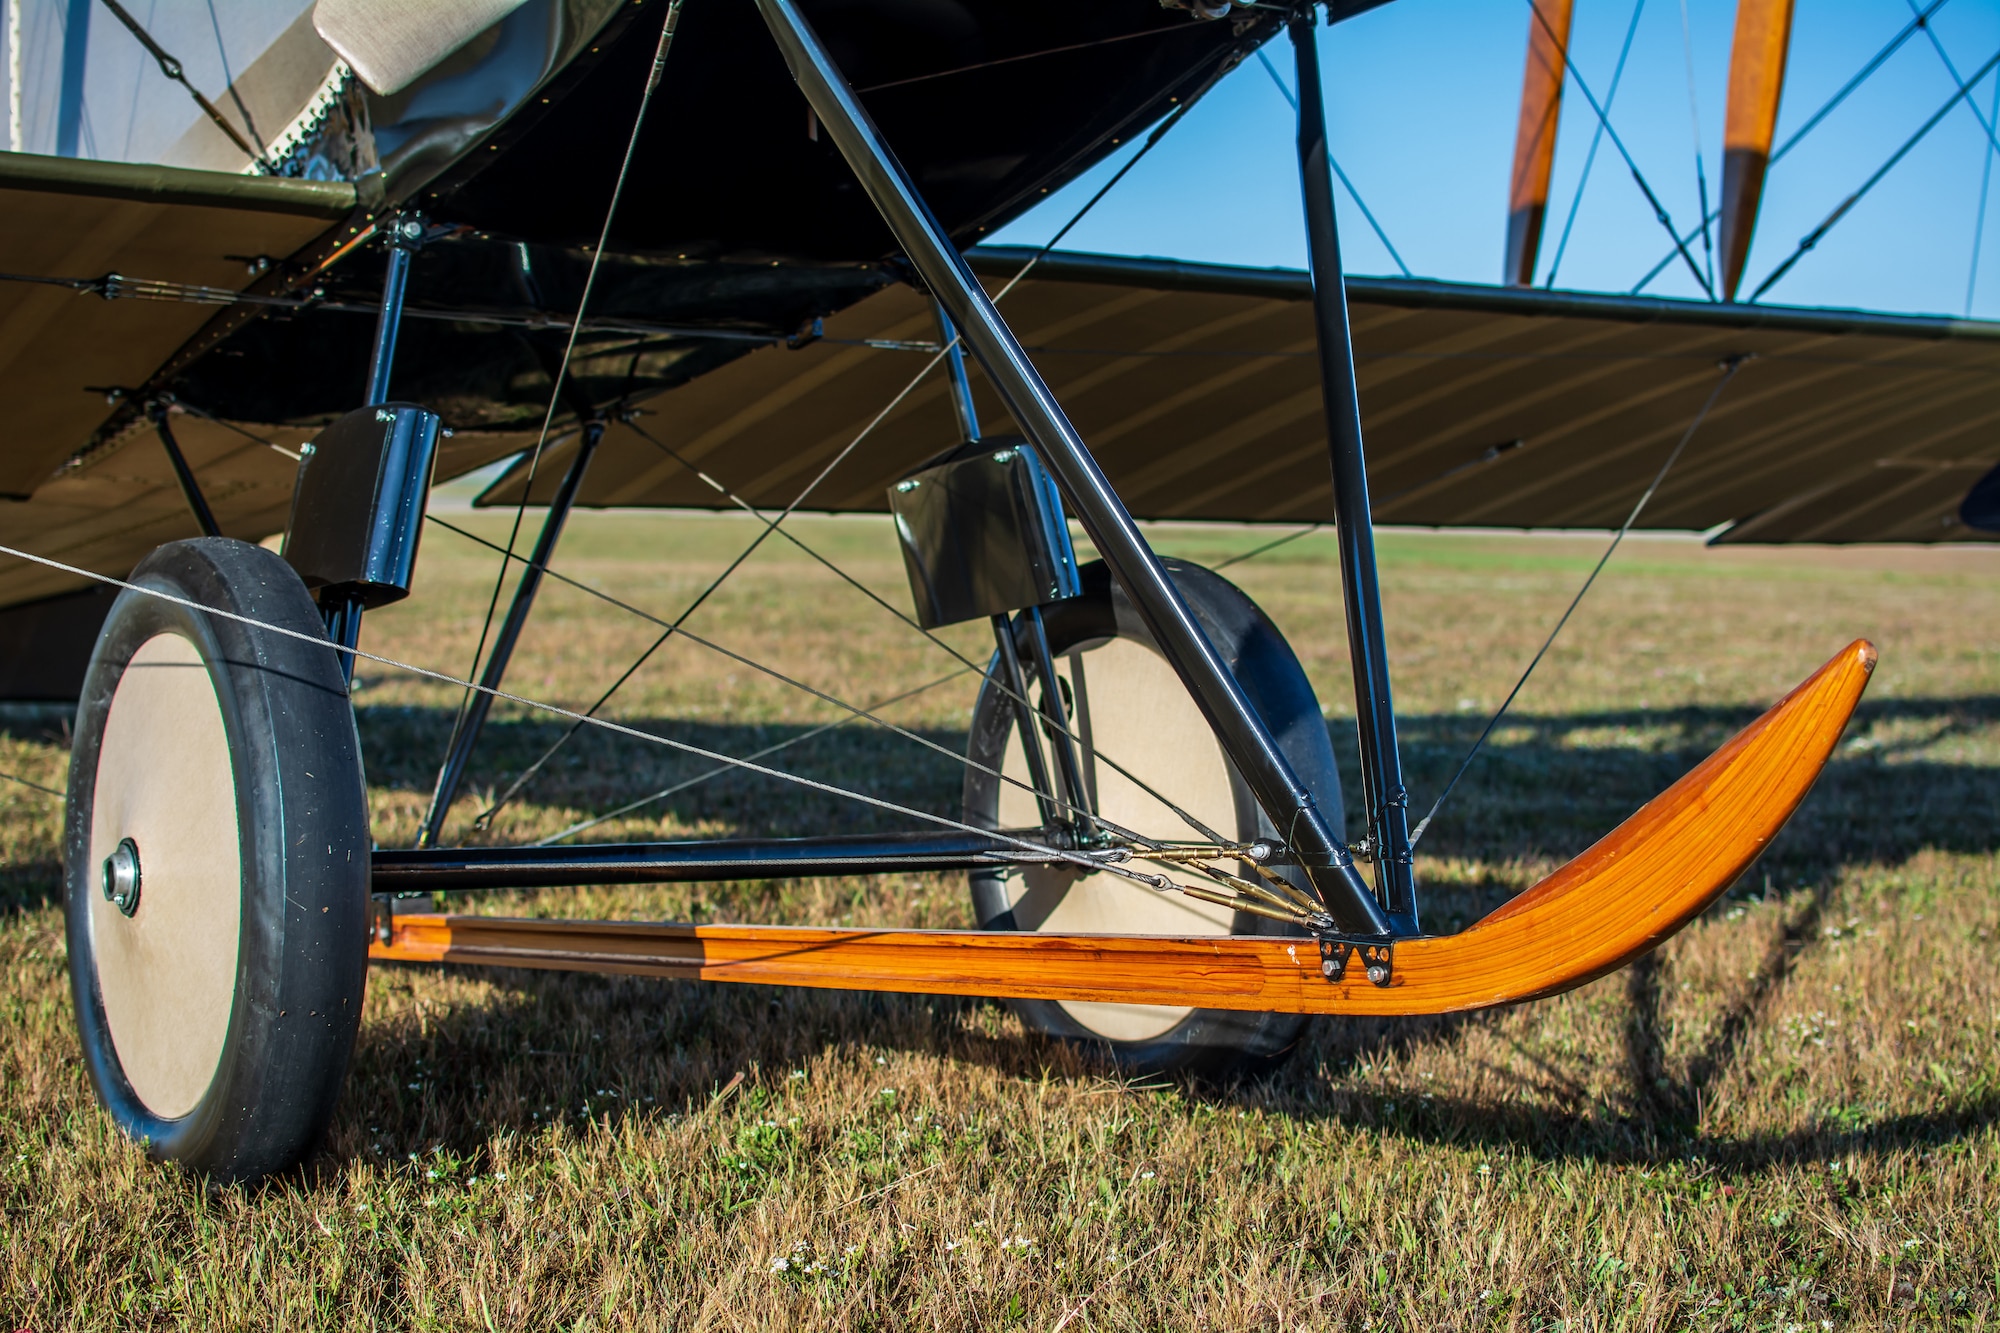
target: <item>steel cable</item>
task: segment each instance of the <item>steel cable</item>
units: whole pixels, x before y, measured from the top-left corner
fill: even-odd
[[[1581,170],[1576,189],[1543,287],[1553,289],[1594,163],[1606,128],[1603,121],[1594,126],[1593,137]],[[1605,108],[1607,118],[1614,104],[1640,19],[1643,13],[1645,0],[1636,0],[1627,31],[1606,97]]]
[[[1806,122],[1772,153],[1767,162],[1767,168],[1774,166],[1870,77],[1919,29],[1923,27],[1948,0],[1932,0],[1931,4],[1892,38],[1853,76],[1809,117]],[[1631,288],[1629,294],[1637,295],[1674,261],[1677,251],[1671,250]],[[1704,216],[1703,225],[1715,219],[1718,212]],[[1682,240],[1692,240],[1698,229],[1691,229]]]
[[[853,720],[867,720],[895,735],[1032,794],[1033,787],[878,716],[868,709],[858,706],[684,628],[667,622],[632,604],[579,581],[529,561],[533,569],[652,624],[667,626],[670,633],[850,713]],[[500,798],[479,817],[478,826],[483,828],[555,751],[554,745]],[[493,550],[497,545],[439,518],[430,520],[464,538]],[[1135,843],[1157,845],[1157,841],[1098,818],[1105,827]],[[1057,802],[1074,814],[1088,813],[1056,797]],[[572,724],[563,739],[574,734],[578,727]]]
[[[1216,894],[1129,868],[1110,858],[1130,858],[1132,849],[1116,848],[1093,855],[1045,845],[1002,830],[981,827],[887,799],[721,753],[717,751],[488,686],[445,672],[327,640],[323,632],[311,633],[271,623],[1,544],[0,553],[48,568],[344,654],[505,701],[822,793],[965,833],[971,833],[1033,854],[1035,859],[1057,860],[1091,872],[1104,872],[1166,892],[1175,892],[1206,901],[1218,901]],[[1286,917],[1247,903],[1225,902],[1239,910],[1304,924],[1317,924],[1319,919],[1298,911]],[[1233,848],[1219,855],[1235,855]]]
[[[1440,810],[1542,660],[1612,556],[1697,433],[1719,397],[1748,359],[1740,356],[1724,361],[1722,376],[1636,503],[1505,699],[1488,721],[1428,812],[1412,831],[1410,845],[1413,851]]]
[[[772,533],[776,533],[813,492],[886,420],[962,340],[956,334],[949,343],[939,348],[891,400],[819,471],[787,506],[756,535],[740,555],[734,559],[582,715],[592,718],[668,639]],[[1222,75],[1218,69],[1152,131],[1137,150],[1072,215],[992,298],[996,305],[1005,299],[1048,253],[1179,123]],[[572,724],[529,769],[538,771],[579,729]],[[524,509],[534,479],[532,469],[524,484],[517,516]],[[1216,841],[1215,835],[1183,812],[1176,811],[1198,831]],[[496,583],[495,606],[500,587]],[[489,627],[493,608],[488,611]]]
[[[1569,56],[1567,43],[1558,37],[1536,0],[1527,0],[1532,13],[1561,54],[1568,74],[1583,94],[1649,204],[1654,210],[1656,219],[1674,241],[1676,249],[1703,290],[1713,299],[1713,290],[1681,240],[1674,223],[1609,120],[1608,113],[1599,103]]]
[[[756,519],[900,622],[909,627],[971,671],[987,675],[989,666],[970,659],[788,529],[780,530],[765,513],[626,416],[620,422],[745,513]],[[1227,840],[1130,770],[1069,729],[1040,714],[1031,701],[1018,695],[997,676],[988,676],[990,685],[1010,702],[1035,712],[1045,726],[1067,737],[1091,757],[1135,784],[1142,792],[1156,800],[1202,836],[1217,843]],[[482,827],[527,784],[568,737],[564,736],[542,754],[476,821]],[[1050,798],[1073,813],[1088,813],[1054,795]],[[451,530],[477,541],[484,541],[452,526]],[[636,614],[660,624],[664,623],[635,610]]]
[[[684,0],[671,0],[625,149],[578,302],[576,317],[571,321],[564,350],[553,379],[544,418],[529,462],[528,473],[483,623],[468,676],[477,675],[517,543],[528,498],[547,443],[584,316],[589,303],[650,105],[661,83]],[[447,757],[469,719],[472,695],[469,691],[462,697],[447,750]],[[443,792],[449,758],[440,767],[425,825],[434,820],[443,823],[437,806]]]

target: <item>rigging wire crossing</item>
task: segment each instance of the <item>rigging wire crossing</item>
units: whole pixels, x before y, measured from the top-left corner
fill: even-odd
[[[679,626],[671,625],[668,629],[684,639],[829,704],[847,710],[855,719],[868,721],[900,737],[1032,794],[1032,786],[880,717],[867,710]],[[665,626],[669,623],[632,604],[532,563],[532,568],[652,624]],[[1156,845],[1153,840],[1100,819],[1095,820],[1137,844]],[[498,551],[498,546],[461,529],[451,529],[482,546]],[[505,803],[505,796],[480,817],[489,821]],[[1088,814],[1056,797],[1072,814]],[[507,795],[510,796],[523,784],[519,779]]]
[[[1533,16],[1551,38],[1561,53],[1567,73],[1585,97],[1596,117],[1624,161],[1635,182],[1653,209],[1657,220],[1673,240],[1677,251],[1707,295],[1714,300],[1714,291],[1682,241],[1674,223],[1609,120],[1608,113],[1599,103],[1570,56],[1566,43],[1560,39],[1536,0],[1527,0]]]
[[[893,398],[809,481],[805,487],[748,545],[639,656],[583,715],[592,718],[666,641],[685,620],[773,533],[777,531],[813,492],[872,434],[961,342],[956,335],[948,344],[939,348]],[[1035,252],[993,298],[996,305],[1007,297],[1086,215],[1175,127],[1228,70],[1227,61],[1223,63],[1155,129],[1106,182]],[[574,724],[530,768],[537,771],[577,732]],[[1196,831],[1217,842],[1216,834],[1177,807],[1170,807]],[[532,470],[524,485],[516,516],[523,512],[534,481]],[[439,818],[435,810],[425,818],[427,824]],[[499,587],[496,583],[493,606],[497,607]]]
[[[1959,101],[1967,99],[1971,88],[1977,84],[2000,63],[2000,49],[1994,54],[1928,119],[1860,186],[1850,194],[1816,227],[1801,239],[1793,253],[1765,278],[1748,299],[1753,302],[1780,280],[1845,216],[1942,120]]]
[[[468,676],[476,676],[490,636],[497,607],[515,551],[526,506],[562,394],[583,318],[589,303],[650,105],[661,83],[684,0],[671,0],[610,198],[586,274],[578,304],[551,387],[543,421],[529,463],[527,479],[491,595]],[[430,808],[422,824],[426,829],[442,821],[442,813],[436,808],[444,793],[449,759],[440,766]],[[462,697],[447,748],[448,756],[471,717],[473,695],[469,689]]]
[[[589,718],[560,706],[471,681],[446,672],[330,641],[324,636],[274,624],[2,544],[0,554],[197,611],[375,663],[559,717],[582,721],[598,728],[801,787],[957,831],[971,833],[1034,855],[1037,860],[1058,860],[1092,873],[1103,872],[1154,888],[1317,929],[1330,928],[1332,919],[1319,912],[1309,916],[1300,908],[1282,917],[1274,909],[1217,895],[1199,886],[1187,885],[1121,863],[1134,857],[1134,849],[1119,847],[1086,853],[1048,846],[1006,831],[980,827],[946,816],[726,754],[602,718]],[[1217,859],[1241,859],[1252,849],[1233,847],[1212,850]],[[1189,866],[1208,877],[1238,878],[1208,867]],[[1139,859],[1148,859],[1143,848],[1138,850]]]
[[[1592,138],[1565,221],[1544,285],[1545,289],[1554,289],[1556,279],[1605,130],[1605,122],[1600,121],[1594,128]],[[1632,14],[1605,101],[1606,118],[1613,107],[1644,7],[1645,0],[1635,0]]]
[[[1403,259],[1374,214],[1330,150],[1326,156],[1333,171],[1354,201],[1376,236],[1386,249],[1404,277],[1415,276]],[[1281,94],[1296,114],[1298,109],[1297,98],[1261,46],[1257,51],[1257,57]]]
[[[1893,37],[1853,76],[1809,117],[1805,123],[1771,154],[1767,165],[1773,167],[1871,76],[1920,28],[1924,27],[1948,0],[1932,0],[1931,4]],[[1677,252],[1671,249],[1629,291],[1636,296],[1673,262]],[[1701,225],[1705,226],[1719,215],[1719,209],[1704,217]],[[1692,240],[1699,228],[1693,228],[1681,240]]]
[[[639,425],[629,415],[620,418],[621,423],[687,470],[724,498],[796,547],[887,613],[916,632],[971,671],[987,675],[988,667],[969,658],[786,528],[781,531],[770,517]],[[1093,758],[1129,780],[1211,842],[1228,841],[1140,777],[1093,746],[1087,738],[1045,719],[1047,725],[1063,734]],[[475,821],[475,828],[488,828],[492,818],[526,786],[574,731],[574,727],[545,750]],[[998,675],[990,676],[990,685],[1013,704],[1035,710],[1033,702],[1018,694]],[[594,590],[588,590],[658,625],[667,624]],[[1089,815],[1056,795],[1049,797],[1074,814]],[[487,544],[482,539],[460,532],[472,540]]]

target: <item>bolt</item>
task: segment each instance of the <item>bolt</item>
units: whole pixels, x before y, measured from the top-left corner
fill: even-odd
[[[1322,960],[1322,971],[1324,976],[1329,979],[1337,977],[1341,969],[1339,963],[1333,958],[1329,957]]]
[[[134,915],[139,901],[141,882],[140,865],[136,843],[129,837],[122,840],[102,865],[102,887],[105,898],[127,917]]]
[[[1372,983],[1379,986],[1387,985],[1391,975],[1389,966],[1378,964],[1370,966],[1367,970],[1367,976]]]

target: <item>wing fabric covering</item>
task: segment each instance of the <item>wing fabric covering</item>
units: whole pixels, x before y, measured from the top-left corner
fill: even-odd
[[[158,544],[194,535],[196,527],[154,431],[142,417],[95,448],[85,448],[116,411],[113,393],[144,384],[217,316],[216,304],[103,297],[61,286],[0,280],[0,400],[7,404],[8,424],[0,460],[0,542],[121,577]],[[348,219],[358,201],[352,185],[0,153],[0,269],[20,276],[68,278],[114,274],[242,292],[264,271],[313,246]],[[171,425],[225,534],[257,541],[285,527],[297,464],[269,444],[293,451],[317,432],[317,424],[225,423],[176,410]],[[0,604],[15,605],[84,587],[82,580],[40,567],[13,563],[0,571]],[[440,453],[445,475],[475,468],[528,442],[520,435],[461,432]],[[372,324],[365,314],[322,314],[317,320],[352,320],[364,338]]]
[[[1858,640],[1703,762],[1576,859],[1462,933],[1397,943],[1392,986],[1378,988],[1361,978],[1356,964],[1339,984],[1325,981],[1311,941],[1278,937],[1137,937],[528,920],[426,914],[397,917],[389,943],[370,946],[376,959],[550,968],[772,984],[1083,1001],[1111,1001],[1309,1013],[1383,1015],[1452,1012],[1510,1003],[1569,990],[1641,956],[1690,922],[1746,870],[1797,809],[1837,744],[1877,660],[1873,646]]]
[[[2000,326],[1967,321],[1539,292],[1394,279],[1350,279],[1349,293],[1376,519],[1386,524],[1600,528],[1617,526],[1714,386],[1723,358],[1750,357],[1644,515],[1646,527],[1721,531],[1722,542],[1991,541],[1959,520],[1960,499],[2000,458]],[[1332,512],[1308,283],[1300,274],[1052,254],[1001,307],[1130,508],[1141,518],[1297,523],[1326,520]],[[919,340],[933,336],[924,298],[893,286],[826,321],[826,338],[803,349],[763,349],[653,400],[646,429],[758,505],[782,508],[924,364],[924,351],[872,349],[862,339]],[[808,509],[879,511],[889,483],[957,438],[941,377],[924,382],[810,498]],[[610,432],[580,498],[585,505],[712,507],[718,498],[680,463],[629,431]],[[974,251],[975,265],[993,291],[1027,259],[1028,252]],[[497,482],[483,502],[513,504],[523,478],[518,470]],[[1005,423],[998,401],[975,373],[975,394],[989,423]],[[535,497],[544,501],[562,469],[544,464]]]

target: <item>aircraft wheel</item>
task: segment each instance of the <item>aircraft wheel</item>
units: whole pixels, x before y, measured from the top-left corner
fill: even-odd
[[[1188,694],[1101,563],[1084,567],[1084,595],[1043,608],[1051,650],[1069,695],[1073,731],[1216,831],[1244,841],[1275,834]],[[1186,1072],[1217,1078],[1272,1067],[1294,1048],[1307,1022],[1302,1016],[1126,1004],[1016,1000],[1012,1005],[1031,1029],[1107,1051],[1131,1072]],[[1194,935],[1298,933],[1279,922],[1147,888],[1103,872],[1081,876],[1065,868],[1037,868],[1024,871],[974,871],[970,880],[980,928],[1075,933]],[[1173,580],[1301,776],[1318,792],[1337,833],[1342,825],[1338,775],[1319,704],[1293,652],[1252,600],[1220,576],[1185,562],[1167,560]],[[1200,837],[1165,805],[1085,751],[1084,780],[1105,819],[1139,833],[1184,841]],[[969,758],[1025,783],[1029,774],[1012,710],[990,676],[974,710]],[[1031,793],[969,766],[965,781],[966,822],[986,827],[1034,827],[1042,821]]]
[[[312,636],[301,640],[127,589],[114,602],[88,668],[74,729],[65,837],[67,939],[72,988],[85,1060],[98,1096],[119,1126],[152,1154],[226,1182],[250,1181],[293,1166],[317,1143],[330,1120],[356,1035],[365,985],[370,840],[358,739],[343,677],[314,603],[295,573],[277,555],[249,543],[217,538],[175,542],[155,550],[130,576],[136,585]]]

